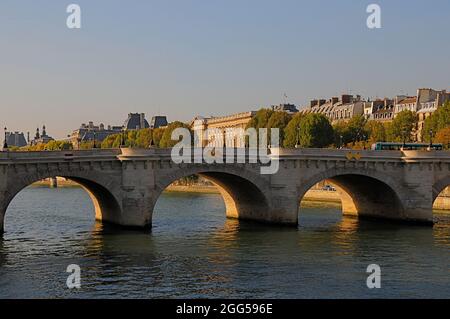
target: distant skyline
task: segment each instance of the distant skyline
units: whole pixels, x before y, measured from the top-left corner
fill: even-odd
[[[197,115],[218,116],[252,110],[285,102],[284,93],[288,96],[287,102],[303,107],[312,99],[320,97],[327,98],[345,93],[360,94],[366,98],[391,97],[400,94],[415,94],[417,88],[426,87],[450,90],[450,43],[448,39],[450,4],[449,0],[371,1],[227,0],[163,0],[159,1],[79,0],[62,1],[2,0],[0,4],[0,124],[13,131],[31,132],[32,137],[37,126],[46,125],[48,133],[57,138],[63,138],[82,123],[90,121],[120,126],[130,112],[144,112],[149,120],[154,115],[166,115],[170,121],[177,120],[188,121]],[[372,3],[380,4],[382,11],[382,29],[371,30],[366,27],[366,7]],[[66,8],[71,2],[81,6],[82,29],[72,31],[66,27]]]

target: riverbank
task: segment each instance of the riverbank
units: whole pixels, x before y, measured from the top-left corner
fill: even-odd
[[[302,199],[307,201],[326,202],[334,202],[339,203],[341,202],[340,195],[335,191],[314,190],[310,190],[304,195],[306,196]],[[178,192],[197,193],[218,194],[220,193],[216,187],[212,186],[197,185],[191,186],[171,185],[165,190],[168,192]]]

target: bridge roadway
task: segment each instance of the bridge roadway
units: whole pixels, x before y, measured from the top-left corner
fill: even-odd
[[[367,217],[433,224],[432,205],[439,193],[450,184],[450,152],[440,151],[358,151],[323,149],[273,149],[271,157],[278,156],[279,170],[273,175],[261,175],[261,167],[268,164],[249,163],[249,158],[243,163],[226,164],[188,163],[177,164],[171,160],[171,149],[117,149],[113,150],[60,151],[56,152],[0,152],[0,233],[4,228],[4,217],[9,204],[22,189],[41,179],[60,176],[77,182],[87,191],[94,203],[96,219],[128,227],[151,228],[153,210],[158,198],[168,185],[183,177],[198,174],[210,180],[218,186],[225,202],[227,217],[279,224],[297,225],[299,204],[305,193],[315,184],[326,179],[337,186],[342,198],[343,213]]]

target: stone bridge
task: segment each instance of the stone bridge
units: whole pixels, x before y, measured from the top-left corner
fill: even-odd
[[[217,185],[224,199],[227,217],[279,224],[297,225],[299,204],[305,193],[315,184],[325,179],[335,184],[341,194],[343,213],[367,217],[433,224],[432,205],[439,193],[450,184],[450,153],[442,151],[421,152],[411,151],[358,151],[319,149],[274,149],[270,156],[279,158],[279,171],[272,175],[262,175],[260,169],[263,164],[258,163],[222,164],[190,163],[175,164],[171,159],[171,149],[119,149],[113,150],[62,151],[58,152],[0,152],[0,231],[3,231],[4,217],[9,204],[22,189],[41,179],[59,176],[78,182],[89,194],[94,204],[97,220],[129,227],[150,228],[152,223],[152,214],[158,198],[168,185],[183,177],[198,173]]]

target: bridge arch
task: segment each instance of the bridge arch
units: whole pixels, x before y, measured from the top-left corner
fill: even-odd
[[[111,191],[111,185],[105,180],[93,177],[93,174],[76,172],[59,172],[55,173],[28,173],[16,175],[12,173],[14,180],[8,179],[7,184],[8,186],[1,196],[0,217],[0,233],[4,232],[4,221],[5,215],[9,206],[13,200],[22,190],[36,182],[44,179],[60,177],[70,180],[80,185],[87,193],[91,199],[95,210],[95,219],[102,221],[116,223],[120,222],[122,214],[120,203],[115,195]]]
[[[438,180],[433,184],[432,191],[432,199],[434,203],[435,201],[441,192],[450,185],[450,175],[448,176],[446,176]]]
[[[386,219],[399,220],[404,217],[404,208],[401,199],[404,196],[398,191],[402,188],[390,177],[377,171],[368,169],[364,171],[352,169],[344,169],[330,169],[310,177],[300,185],[298,193],[299,202],[301,201],[308,190],[321,181],[326,180],[337,186],[338,191],[341,197],[342,209],[343,213],[347,215],[356,215],[362,217],[374,217]]]
[[[237,168],[229,166],[223,167],[212,165],[202,165],[192,167],[180,168],[158,178],[156,182],[152,209],[153,210],[159,197],[167,187],[176,181],[188,176],[195,175],[201,176],[212,182],[216,186],[223,198],[225,205],[227,217],[258,221],[265,220],[270,211],[270,189],[268,181],[258,175],[244,168]]]

